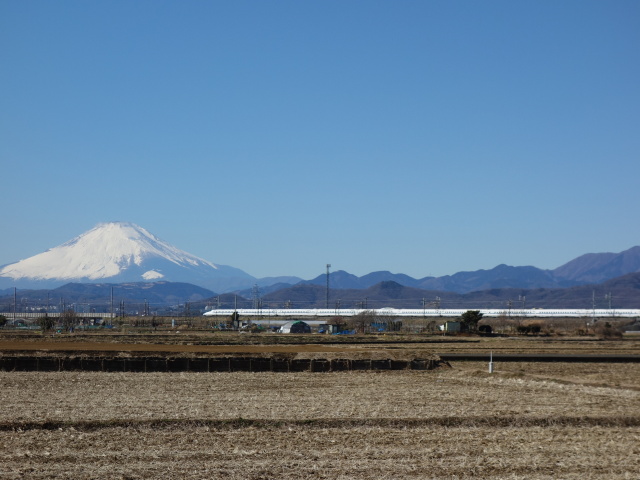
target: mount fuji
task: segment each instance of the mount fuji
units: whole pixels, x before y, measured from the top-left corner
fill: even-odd
[[[54,288],[69,282],[93,283],[100,282],[116,283],[162,281],[190,283],[219,292],[224,292],[252,286],[256,279],[242,270],[228,266],[215,264],[181,250],[161,240],[140,226],[125,222],[100,223],[92,229],[61,245],[29,258],[0,267],[0,288],[14,287],[25,288]]]

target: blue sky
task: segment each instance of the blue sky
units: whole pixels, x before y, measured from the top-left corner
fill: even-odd
[[[257,276],[296,275],[308,279],[324,272],[326,263],[360,276],[379,269],[420,277],[491,268],[501,263],[554,268],[584,253],[625,250],[640,243],[640,187],[640,2],[634,1],[216,1],[4,1],[0,2],[0,162],[2,168],[0,265],[28,257],[62,243],[104,221],[132,221],[170,243],[213,262],[235,266]]]

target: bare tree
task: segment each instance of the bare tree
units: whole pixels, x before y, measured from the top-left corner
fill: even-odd
[[[327,323],[330,325],[336,326],[338,330],[338,331],[342,331],[347,325],[347,323],[344,318],[345,317],[339,316],[334,316],[329,319]]]
[[[355,330],[360,333],[364,333],[369,330],[370,325],[376,321],[377,315],[374,310],[365,310],[350,318],[348,322],[349,327]]]
[[[62,313],[60,317],[62,325],[65,329],[69,331],[73,331],[73,329],[78,323],[78,317],[76,313],[73,309],[68,309]]]
[[[53,317],[49,317],[46,313],[42,317],[38,318],[38,323],[42,330],[45,332],[52,329],[55,325],[55,320]]]

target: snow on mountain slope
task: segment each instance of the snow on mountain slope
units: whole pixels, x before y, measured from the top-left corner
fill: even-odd
[[[215,284],[220,292],[223,279],[228,279],[230,284],[251,282],[254,278],[241,270],[227,266],[217,265],[183,251],[161,240],[143,228],[132,223],[120,222],[100,223],[99,225],[66,243],[29,258],[5,266],[0,269],[0,277],[9,278],[20,283],[27,281],[78,281],[87,282],[107,279],[112,282],[161,280],[188,282],[210,288]]]

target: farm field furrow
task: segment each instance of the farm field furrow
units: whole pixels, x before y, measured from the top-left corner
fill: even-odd
[[[452,367],[429,371],[314,373],[160,373],[0,372],[0,479],[34,478],[125,479],[182,479],[225,478],[234,479],[299,478],[354,479],[382,478],[603,479],[634,479],[640,477],[640,364],[497,364],[495,374],[487,374],[485,363],[460,362]]]
[[[250,480],[278,478],[287,479],[431,479],[633,479],[640,478],[640,363],[568,362],[495,362],[491,375],[486,362],[452,360],[452,366],[428,371],[357,371],[321,373],[180,372],[0,371],[0,479],[92,479],[163,480],[220,478]],[[615,341],[586,338],[536,337],[433,337],[414,342],[412,337],[356,336],[351,343],[342,338],[332,343],[330,336],[222,335],[223,334],[124,335],[110,339],[87,335],[23,336],[4,337],[0,344],[0,354],[24,356],[99,356],[128,358],[152,354],[171,358],[243,354],[305,358],[411,358],[443,353],[639,354],[640,340],[631,338]]]
[[[164,430],[138,428],[109,428],[92,432],[77,431],[72,428],[50,431],[0,432],[0,479],[30,478],[35,479],[68,478],[81,479],[200,479],[207,478],[250,479],[282,478],[287,479],[316,478],[329,479],[474,478],[497,479],[633,479],[640,471],[640,428],[569,427],[529,428],[387,428],[373,427],[335,428],[283,427],[267,429],[244,428],[227,430],[204,428],[179,428]]]
[[[640,392],[632,389],[611,388],[500,374],[491,375],[461,363],[460,368],[424,372],[304,373],[101,373],[79,372],[0,372],[0,399],[4,407],[0,412],[0,422],[21,421],[65,421],[128,419],[228,419],[241,417],[251,419],[388,418],[414,418],[500,415],[543,416],[623,416],[640,412]],[[640,365],[635,364],[608,365],[607,371],[622,369],[631,377],[640,377]],[[585,372],[593,372],[593,364],[583,364]]]

